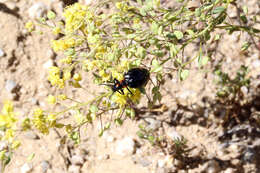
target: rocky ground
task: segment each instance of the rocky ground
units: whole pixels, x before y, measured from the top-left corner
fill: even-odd
[[[44,136],[34,131],[27,132],[21,136],[22,145],[14,155],[13,159],[7,167],[6,172],[20,172],[24,173],[35,172],[59,173],[64,172],[101,173],[140,173],[201,172],[216,173],[220,172],[227,173],[255,173],[260,172],[260,125],[258,121],[260,114],[260,55],[258,40],[240,32],[235,32],[229,35],[222,33],[222,40],[217,44],[210,44],[208,50],[214,52],[215,59],[210,62],[204,70],[199,69],[195,63],[191,68],[191,73],[188,79],[183,82],[178,81],[175,73],[169,77],[162,89],[163,94],[162,105],[150,112],[143,108],[138,119],[132,120],[127,119],[122,126],[114,126],[102,136],[98,137],[98,121],[92,126],[88,126],[84,131],[81,144],[76,146],[69,142],[61,144],[60,132],[52,131],[49,136]],[[50,85],[47,80],[47,69],[60,58],[50,48],[50,40],[54,38],[51,34],[45,33],[44,35],[30,34],[24,29],[24,25],[27,21],[45,15],[47,10],[52,9],[60,15],[64,6],[73,1],[49,0],[0,0],[0,103],[7,99],[12,100],[21,116],[26,116],[35,107],[40,106],[47,109],[46,98],[49,93],[58,93]],[[216,85],[214,81],[215,77],[211,72],[213,67],[222,60],[222,69],[234,75],[241,64],[249,66],[250,70],[249,77],[253,78],[249,88],[242,88],[243,98],[247,103],[230,110],[225,104],[221,104],[216,101]],[[90,83],[87,74],[81,83],[89,90],[79,89],[65,91],[68,95],[81,101],[90,97],[90,93],[96,93],[103,89]],[[158,136],[164,137],[165,141],[161,142],[159,146],[153,146],[148,141],[138,138],[137,133],[139,124],[146,124]],[[248,5],[249,16],[256,16],[258,21],[252,25],[260,30],[260,2],[256,0],[240,0],[238,6]],[[252,42],[256,41],[247,52],[241,52],[241,47],[244,41]],[[236,22],[237,11],[235,7],[230,9],[228,13],[230,20]],[[230,120],[232,123],[227,124],[224,120],[226,113],[231,110],[235,112]],[[185,139],[186,144],[177,149],[176,139]],[[199,48],[194,43],[189,49],[191,55]],[[32,153],[36,155],[30,162],[28,158]],[[173,5],[168,1],[162,1],[163,5]]]

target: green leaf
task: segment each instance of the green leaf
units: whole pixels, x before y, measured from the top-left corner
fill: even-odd
[[[218,14],[223,12],[227,9],[225,7],[219,6],[221,7],[216,7],[212,12],[212,14]]]
[[[155,73],[162,71],[162,67],[156,59],[153,59],[152,63],[152,67],[151,72],[157,72]]]
[[[151,30],[154,34],[158,34],[159,28],[160,27],[158,23],[154,21],[153,21],[151,25]]]
[[[142,0],[137,0],[138,4],[143,5],[143,4]]]
[[[52,10],[48,11],[47,16],[47,18],[51,20],[51,19],[55,19],[56,18],[56,14],[52,11],[50,11]]]
[[[208,56],[204,56],[202,59],[201,63],[202,65],[203,66],[207,64],[209,60],[209,57]]]
[[[187,78],[189,75],[189,70],[185,69],[183,69],[185,70],[181,69],[179,75],[180,73],[180,80],[182,81],[186,79],[187,79]]]
[[[244,15],[240,15],[240,19],[244,22],[242,23],[247,23],[248,21],[246,16]]]
[[[173,44],[171,44],[170,47],[170,55],[172,58],[175,57],[178,51],[175,45]]]
[[[123,124],[123,120],[121,118],[117,118],[114,120],[117,125],[122,125]]]
[[[182,39],[183,37],[183,33],[180,31],[174,31],[174,34],[178,40]]]
[[[191,36],[194,37],[195,35],[194,31],[189,29],[185,31]]]
[[[246,14],[247,16],[248,12],[248,7],[247,6],[243,6],[243,10],[244,14]]]
[[[128,39],[132,39],[136,37],[136,34],[128,34],[127,37]]]
[[[146,54],[146,50],[141,46],[140,45],[137,49],[137,57],[138,55],[141,59],[145,58]]]
[[[163,31],[163,26],[160,26],[158,30],[158,35],[162,35]]]
[[[29,162],[32,161],[35,156],[35,153],[31,153],[27,158],[27,162],[28,160]]]
[[[246,51],[251,45],[251,43],[247,42],[245,42],[242,46],[241,50],[244,51]]]
[[[216,34],[214,40],[216,41],[220,39],[220,35],[218,34]]]
[[[91,113],[96,113],[98,111],[98,107],[95,105],[91,105],[90,108]]]

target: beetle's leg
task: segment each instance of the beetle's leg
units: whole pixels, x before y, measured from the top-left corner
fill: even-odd
[[[130,89],[126,86],[127,90],[131,93],[132,96],[133,94]]]
[[[115,77],[114,80],[114,84],[119,84],[120,83]]]

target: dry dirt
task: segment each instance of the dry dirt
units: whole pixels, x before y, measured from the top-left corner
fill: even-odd
[[[214,50],[215,59],[204,70],[198,69],[196,65],[191,66],[191,73],[188,79],[183,82],[178,81],[175,73],[169,77],[162,89],[163,95],[162,104],[166,105],[168,109],[155,112],[146,112],[140,115],[143,118],[132,120],[127,119],[122,126],[114,126],[101,137],[98,137],[98,122],[82,130],[82,143],[76,147],[69,141],[64,146],[60,144],[60,132],[51,131],[48,136],[44,136],[35,131],[29,132],[21,136],[22,146],[14,153],[12,161],[6,168],[6,172],[11,173],[22,172],[26,166],[31,167],[31,172],[61,173],[66,172],[99,173],[142,173],[201,172],[218,173],[216,172],[233,173],[237,172],[254,173],[260,172],[260,128],[253,116],[260,112],[260,93],[259,88],[260,62],[259,49],[253,44],[246,53],[241,53],[240,49],[244,41],[252,42],[252,38],[247,34],[236,32],[230,35],[223,34],[222,39],[218,45],[213,44],[207,49]],[[47,80],[47,67],[57,61],[61,55],[54,54],[50,47],[50,40],[54,38],[51,34],[44,33],[44,35],[30,34],[24,29],[24,24],[31,19],[28,12],[30,7],[41,1],[48,9],[52,9],[61,15],[63,2],[58,0],[0,0],[0,49],[5,53],[0,58],[0,103],[8,99],[14,101],[16,111],[20,113],[21,117],[27,116],[33,109],[39,105],[45,109],[49,108],[46,102],[46,97],[50,94],[58,93],[58,91],[52,88]],[[238,124],[234,123],[230,126],[222,127],[222,120],[226,110],[224,105],[215,104],[216,87],[213,74],[204,72],[211,70],[222,59],[224,70],[234,74],[242,63],[250,67],[250,77],[253,79],[249,89],[245,94],[250,100],[250,107],[241,108],[239,113],[246,114],[247,119]],[[169,141],[163,150],[137,137],[138,125],[147,121],[160,135],[177,136],[183,136],[187,141],[187,154],[182,157],[174,157],[170,151],[172,145]],[[86,74],[81,83],[86,89],[65,90],[66,94],[78,100],[85,101],[103,89],[92,84],[90,74]],[[238,4],[248,6],[250,16],[257,16],[258,23],[254,24],[254,27],[260,29],[260,2],[256,0],[241,0]],[[117,153],[117,149],[124,139],[128,139],[129,150],[122,156]],[[230,20],[235,20],[232,15],[236,14],[236,8],[229,10]],[[198,46],[192,45],[189,49],[191,55],[198,50]],[[32,161],[26,160],[32,153],[36,154]],[[16,85],[10,92],[9,88],[12,84]],[[131,142],[135,143],[131,149]],[[54,109],[62,109],[61,106]]]

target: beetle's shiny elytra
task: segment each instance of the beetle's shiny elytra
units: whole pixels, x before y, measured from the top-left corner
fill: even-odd
[[[120,81],[119,81],[116,79],[114,79],[114,84],[112,87],[113,92],[118,92],[123,95],[124,95],[124,93],[123,88],[127,88],[128,91],[132,94],[128,87],[133,88],[139,88],[143,86],[145,86],[149,79],[149,72],[147,69],[141,68],[132,68],[134,69],[130,69],[127,73],[124,74],[124,79]]]

